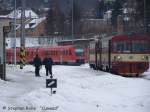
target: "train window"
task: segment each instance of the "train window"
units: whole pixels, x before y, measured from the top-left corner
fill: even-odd
[[[132,51],[135,52],[147,52],[149,47],[148,42],[139,40],[139,42],[137,39],[136,41],[132,41]]]
[[[116,52],[122,52],[127,53],[131,52],[130,45],[130,41],[116,41],[114,42],[113,43],[113,51]]]
[[[82,50],[84,49],[76,49],[75,52],[76,52],[76,56],[83,56],[84,51]]]

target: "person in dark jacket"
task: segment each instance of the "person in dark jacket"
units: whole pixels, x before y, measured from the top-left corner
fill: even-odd
[[[33,63],[35,67],[35,76],[40,76],[39,72],[40,70],[40,68],[42,64],[41,59],[38,55],[37,53],[34,59],[33,58]]]
[[[46,72],[46,76],[48,76],[49,72],[52,77],[52,69],[53,61],[51,57],[46,56],[43,61],[43,63],[45,66]]]

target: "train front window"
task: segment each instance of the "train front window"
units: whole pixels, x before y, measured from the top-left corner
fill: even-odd
[[[127,53],[131,52],[130,45],[130,41],[116,41],[114,42],[113,43],[113,51],[116,52],[122,52]]]
[[[132,41],[132,51],[135,52],[148,52],[148,48],[149,48],[148,42],[139,40],[135,40],[137,41]]]
[[[76,49],[75,52],[76,52],[76,56],[83,56],[83,51],[84,53],[83,49]]]

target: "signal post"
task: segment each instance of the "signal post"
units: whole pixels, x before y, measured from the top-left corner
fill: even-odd
[[[23,69],[23,67],[25,64],[25,33],[24,35],[25,29],[25,0],[20,1],[22,2],[21,15],[21,35],[20,44],[21,42],[20,47],[20,69]]]

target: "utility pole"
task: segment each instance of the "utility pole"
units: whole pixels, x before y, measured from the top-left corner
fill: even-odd
[[[16,0],[14,0],[14,25],[13,23],[14,27],[14,63],[16,66]]]
[[[144,32],[146,35],[147,31],[147,25],[146,22],[147,24],[146,15],[146,0],[144,0]]]
[[[23,67],[25,64],[25,34],[24,36],[25,30],[25,18],[26,20],[25,15],[25,0],[21,0],[22,4],[21,13],[21,33],[20,46],[20,69],[23,69]]]
[[[72,0],[72,44],[73,46],[74,33],[74,18],[73,20],[74,16],[74,0]]]
[[[24,35],[25,25],[25,0],[22,0],[22,4],[21,13],[21,46],[25,47],[25,39]]]

